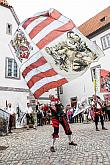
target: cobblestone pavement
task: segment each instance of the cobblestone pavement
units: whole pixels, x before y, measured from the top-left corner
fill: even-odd
[[[74,141],[79,145],[77,146],[69,146],[68,143],[68,139],[64,133],[64,132],[61,126],[60,129],[60,134],[59,132],[60,138],[57,140],[56,145],[56,152],[52,153],[50,151],[51,139],[51,135],[53,130],[52,126],[47,125],[45,126],[40,126],[36,129],[38,130],[32,129],[28,130],[24,129],[17,129],[13,130],[13,133],[8,135],[9,136],[1,136],[0,139],[0,146],[5,146],[9,147],[5,150],[1,150],[0,153],[0,165],[110,165],[110,122],[105,122],[105,125],[108,130],[101,130],[101,126],[99,124],[100,131],[95,131],[95,128],[94,123],[88,124],[72,124],[70,125],[73,132],[73,137]]]

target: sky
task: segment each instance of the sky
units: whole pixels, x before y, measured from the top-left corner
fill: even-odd
[[[110,6],[110,0],[7,0],[7,1],[14,9],[20,21],[21,22],[27,18],[28,18],[34,15],[35,13],[45,11],[51,9],[49,8],[53,8],[57,10],[65,16],[71,19],[75,24],[77,26],[81,25],[83,23],[103,10],[109,6]]]

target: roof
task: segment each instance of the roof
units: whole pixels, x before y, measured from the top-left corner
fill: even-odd
[[[78,28],[80,31],[81,32],[86,36],[88,36],[92,34],[98,30],[104,27],[110,23],[110,6],[108,7],[93,17],[84,23],[80,26]]]
[[[8,2],[5,0],[0,0],[0,3],[7,5],[8,5]]]
[[[13,7],[9,5],[7,1],[5,0],[0,0],[0,5],[4,7],[9,8],[15,19],[18,25],[20,24],[20,22],[15,12]]]

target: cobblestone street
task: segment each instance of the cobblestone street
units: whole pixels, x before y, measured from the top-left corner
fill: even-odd
[[[37,130],[33,129],[28,130],[24,129],[17,129],[13,130],[13,133],[8,135],[9,136],[1,136],[0,139],[0,146],[5,146],[9,147],[5,150],[0,150],[0,165],[110,165],[110,122],[105,122],[105,127],[109,129],[107,130],[101,130],[101,127],[99,123],[99,127],[100,131],[95,131],[95,128],[94,123],[88,124],[72,124],[70,125],[73,132],[73,140],[79,145],[77,146],[69,146],[68,143],[68,139],[64,133],[64,132],[61,126],[60,129],[60,134],[59,132],[60,138],[57,140],[56,145],[56,152],[52,153],[50,151],[51,139],[51,135],[53,130],[52,126],[47,125],[45,126],[41,126],[37,127]]]

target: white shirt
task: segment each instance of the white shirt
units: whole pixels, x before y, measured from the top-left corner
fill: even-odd
[[[26,113],[30,114],[33,113],[32,107],[27,107]]]
[[[101,106],[97,101],[96,103],[96,108],[99,109],[101,108]],[[92,105],[95,105],[95,103],[96,102],[92,101]]]

